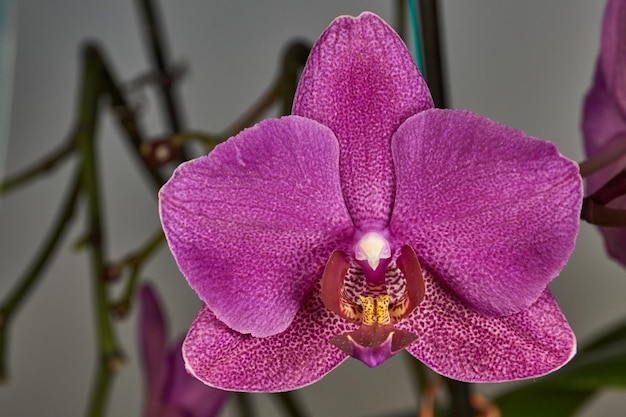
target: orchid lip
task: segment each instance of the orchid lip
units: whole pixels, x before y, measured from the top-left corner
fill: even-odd
[[[354,331],[336,336],[331,339],[331,343],[347,354],[361,361],[371,369],[379,365],[387,359],[399,352],[416,340],[418,336],[410,332],[396,329],[390,325],[383,326],[377,325],[370,326],[365,325]]]
[[[394,294],[394,301],[388,291],[385,282],[368,280],[366,275],[364,293],[356,295],[358,303],[346,289],[345,281],[352,278],[349,272],[351,265],[349,257],[338,249],[331,254],[323,274],[321,292],[322,301],[327,308],[347,320],[360,325],[357,330],[337,335],[331,339],[331,343],[347,354],[360,360],[368,366],[375,367],[412,343],[418,336],[413,333],[395,328],[395,324],[410,314],[423,300],[425,292],[423,276],[419,262],[414,251],[409,245],[405,245],[400,250],[394,264],[390,258],[384,265],[395,273],[401,273],[404,278],[404,289],[402,294]],[[372,249],[379,254],[384,253],[384,245],[387,241],[379,235],[366,235],[358,242],[357,247]],[[383,278],[386,271],[382,271]]]

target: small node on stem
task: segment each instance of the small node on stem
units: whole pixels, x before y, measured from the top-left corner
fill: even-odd
[[[168,137],[169,138],[162,139],[148,143],[143,143],[140,148],[141,155],[149,166],[155,167],[178,160],[180,156],[179,147],[175,141]]]
[[[110,263],[105,266],[103,274],[103,278],[105,282],[115,282],[119,280],[122,274],[123,266],[118,263]]]
[[[128,314],[130,310],[130,303],[128,299],[125,298],[121,300],[121,301],[110,306],[112,314],[116,317],[116,318],[121,319],[125,318]]]
[[[105,357],[105,366],[110,372],[114,374],[118,372],[122,368],[126,361],[125,355],[121,352],[117,351]]]

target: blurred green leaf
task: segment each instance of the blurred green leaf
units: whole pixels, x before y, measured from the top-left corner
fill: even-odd
[[[503,395],[496,399],[495,402],[504,417],[570,417],[584,405],[594,394],[596,390],[585,390],[563,389],[556,387],[545,386],[541,381],[533,384],[527,385]]]

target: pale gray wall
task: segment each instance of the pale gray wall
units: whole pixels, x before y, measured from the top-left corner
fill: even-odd
[[[583,0],[444,0],[445,36],[452,106],[466,108],[555,142],[564,154],[576,160],[581,159],[579,120],[581,100],[589,84],[598,46],[603,2]],[[281,45],[296,35],[314,40],[335,16],[371,10],[391,20],[391,1],[269,1],[255,2],[162,0],[173,57],[188,63],[191,71],[181,90],[190,128],[215,131],[223,128],[260,94],[273,77]],[[6,171],[12,173],[59,145],[69,132],[75,110],[79,72],[78,49],[83,39],[96,38],[105,46],[119,73],[128,79],[146,69],[146,59],[132,1],[72,1],[59,2],[20,0],[18,12],[18,43],[11,133]],[[84,253],[72,253],[69,246],[84,230],[81,217],[45,279],[19,315],[12,328],[10,348],[11,384],[0,389],[0,414],[4,416],[82,415],[92,375],[93,361],[91,290]],[[605,257],[597,232],[583,224],[577,251],[552,287],[580,340],[625,315],[626,272]],[[322,381],[300,392],[317,416],[357,416],[404,409],[415,405],[404,361],[400,356],[372,371],[350,360]],[[104,173],[106,211],[111,255],[121,256],[141,243],[158,225],[155,199],[141,183],[107,114],[101,126],[99,147]],[[59,204],[71,172],[66,169],[4,199],[0,207],[0,294],[5,293],[29,262]],[[173,333],[183,334],[200,305],[164,249],[146,274],[157,283],[168,308]],[[138,415],[142,385],[136,362],[134,316],[121,327],[121,335],[130,360],[116,381],[109,416]],[[626,404],[625,395],[607,395],[584,412],[584,416],[611,415],[611,409]],[[151,134],[163,132],[153,100],[146,107]],[[374,384],[381,390],[379,395],[361,395]],[[484,388],[490,392],[502,386]]]

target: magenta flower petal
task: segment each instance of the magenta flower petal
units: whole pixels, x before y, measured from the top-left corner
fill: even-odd
[[[167,365],[164,359],[167,355],[167,335],[165,321],[158,302],[154,293],[150,286],[145,285],[140,289],[139,340],[140,357],[144,371],[146,388],[144,411],[144,416],[158,416],[162,407],[161,394],[166,383],[167,375]]]
[[[582,198],[581,180],[576,164],[560,155],[551,143],[528,137],[519,131],[466,111],[432,109],[413,116],[398,129],[392,141],[393,156],[396,163],[397,193],[389,230],[399,244],[407,242],[414,248],[421,263],[435,272],[465,305],[483,314],[502,315],[514,313],[529,307],[543,292],[548,282],[559,273],[574,247],[579,224],[578,215]]]
[[[593,83],[584,101],[582,122],[585,150],[588,157],[596,157],[601,153],[612,159],[601,158],[607,166],[586,178],[587,193],[591,194],[597,190],[626,166],[626,156],[618,156],[623,153],[626,146],[626,79],[623,74],[626,69],[626,40],[623,35],[626,28],[626,1],[609,0],[605,10],[602,34],[601,53],[596,66]],[[626,229],[618,228],[600,227],[608,254],[626,266]],[[607,205],[612,208],[626,209],[626,198],[620,197]]]
[[[188,373],[186,369],[182,354],[183,338],[181,338],[169,353],[168,362],[170,373],[170,379],[167,384],[164,396],[164,402],[169,405],[173,410],[186,410],[181,415],[187,417],[215,417],[219,415],[226,400],[229,393],[206,385]]]
[[[594,80],[592,86],[587,95],[584,102],[583,113],[582,128],[585,139],[585,148],[586,152],[589,156],[593,156],[611,146],[614,141],[626,139],[626,120],[616,99],[609,87],[603,74],[598,66],[594,75]],[[594,178],[593,185],[590,190],[592,192],[609,179],[610,173],[605,172],[598,176],[591,176],[590,179]],[[618,166],[613,168],[611,173],[617,173],[621,168],[620,164],[613,164]]]
[[[626,77],[624,77],[624,68],[626,68],[626,41],[623,36],[626,30],[626,2],[623,0],[608,0],[606,4],[602,25],[601,52],[599,59],[600,63],[599,68],[602,72],[609,90],[613,93],[617,103],[623,112],[626,113]]]
[[[424,302],[408,317],[396,325],[419,336],[407,349],[411,354],[439,373],[454,379],[469,382],[499,382],[540,376],[556,370],[569,361],[576,351],[575,337],[548,289],[526,310],[506,317],[488,317],[469,309],[435,279],[429,270],[424,270],[427,291]]]
[[[183,354],[189,371],[207,384],[221,389],[257,392],[272,392],[292,390],[316,382],[346,359],[347,355],[329,344],[330,337],[345,332],[355,330],[357,326],[348,322],[326,309],[321,301],[319,284],[305,302],[290,326],[285,332],[266,338],[259,338],[241,334],[230,329],[214,316],[206,306],[200,311],[189,332],[183,346]]]
[[[219,146],[209,155],[181,165],[160,192],[161,218],[168,242],[180,269],[196,292],[219,319],[238,332],[263,337],[282,332],[288,327],[303,301],[321,275],[329,253],[351,236],[353,225],[344,205],[338,178],[338,146],[334,135],[329,129],[314,121],[294,116],[279,119],[268,119],[244,131]]]
[[[292,113],[315,120],[329,127],[338,138],[341,151],[340,176],[347,207],[357,227],[384,227],[388,222],[394,196],[394,175],[389,143],[393,133],[403,121],[412,115],[433,106],[429,91],[410,54],[397,34],[379,17],[370,13],[363,13],[359,17],[343,16],[335,19],[322,35],[312,50],[298,87]]]
[[[146,394],[143,415],[147,417],[214,417],[218,415],[228,395],[227,392],[207,386],[187,373],[182,356],[182,339],[170,349],[167,348],[167,332],[165,320],[156,295],[151,286],[144,284],[140,290],[140,312],[139,316],[140,336],[140,350],[146,387]]]

